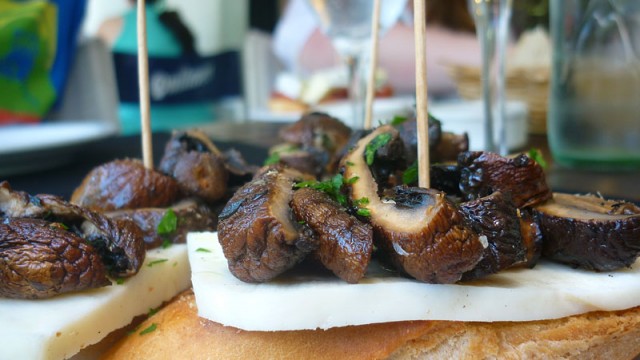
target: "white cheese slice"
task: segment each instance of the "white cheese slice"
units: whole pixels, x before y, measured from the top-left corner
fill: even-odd
[[[357,284],[348,284],[336,278],[291,276],[274,282],[259,284],[249,284],[236,279],[230,272],[215,233],[193,233],[188,236],[189,258],[192,270],[192,283],[200,316],[222,324],[248,330],[267,331],[311,329],[410,320],[448,320],[489,322],[498,321],[525,321],[558,318],[598,310],[612,311],[640,306],[640,260],[631,268],[614,272],[598,273],[573,269],[563,265],[542,261],[535,268],[504,271],[479,281],[452,285],[425,284],[410,279],[386,275],[383,270],[372,265],[366,277]]]
[[[0,299],[0,359],[66,359],[74,355],[84,348],[101,340],[111,332],[129,324],[135,316],[146,314],[152,308],[157,307],[180,292],[188,288],[190,284],[190,271],[186,244],[181,244],[162,249],[148,250],[144,264],[138,274],[126,280],[122,283],[98,289],[63,295],[48,299],[38,300]]]

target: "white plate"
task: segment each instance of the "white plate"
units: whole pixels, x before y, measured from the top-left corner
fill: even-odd
[[[385,123],[391,120],[395,115],[406,115],[413,112],[415,107],[415,98],[408,96],[399,96],[401,97],[380,98],[376,98],[373,104],[373,109],[372,122],[374,126],[381,122]],[[363,124],[354,124],[352,120],[352,110],[351,103],[347,100],[338,100],[314,106],[308,111],[315,111],[324,112],[339,119],[352,128],[362,128]],[[249,113],[249,118],[253,121],[296,122],[303,114],[300,112],[274,112],[267,109],[251,109]]]
[[[473,151],[485,149],[483,104],[481,100],[473,101],[454,100],[454,101],[433,102],[429,107],[429,112],[435,117],[442,121],[442,130],[460,134],[466,132],[469,137],[469,149]],[[526,146],[527,140],[527,106],[525,102],[509,101],[506,105],[506,118],[507,146],[509,150],[517,150]],[[498,133],[497,126],[494,125],[494,131],[496,137]]]
[[[13,125],[0,127],[0,176],[5,176],[28,172],[38,169],[46,169],[61,165],[71,160],[73,154],[77,152],[81,146],[93,141],[111,136],[117,133],[117,129],[114,125],[103,122],[58,122],[23,125]]]
[[[403,97],[381,98],[376,98],[373,103],[372,125],[376,126],[380,123],[387,123],[398,115],[405,115],[413,113],[415,106],[415,98],[408,96]],[[357,124],[353,122],[352,113],[352,104],[348,101],[336,101],[316,106],[313,110],[325,112],[341,120],[354,129],[362,128],[364,124]]]

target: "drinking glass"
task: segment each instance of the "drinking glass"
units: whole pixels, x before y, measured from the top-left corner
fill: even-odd
[[[349,96],[352,108],[352,117],[347,123],[355,128],[362,128],[364,119],[364,102],[365,76],[363,76],[363,62],[367,57],[370,49],[371,35],[371,22],[375,2],[371,0],[308,0],[308,4],[312,7],[319,20],[322,31],[330,38],[336,50],[340,55],[348,68],[349,86]],[[380,13],[379,32],[380,36],[395,23],[402,13],[406,5],[407,0],[380,0]]]
[[[508,152],[506,137],[506,107],[505,70],[506,50],[509,32],[509,27],[512,11],[512,0],[468,0],[469,9],[475,20],[477,35],[480,43],[482,60],[481,76],[484,111],[485,147],[487,151],[493,151],[506,156]]]
[[[640,1],[633,0],[551,0],[551,30],[553,50],[551,85],[548,113],[548,137],[550,149],[556,164],[571,167],[580,167],[598,170],[640,170],[640,103],[638,99],[640,88]]]

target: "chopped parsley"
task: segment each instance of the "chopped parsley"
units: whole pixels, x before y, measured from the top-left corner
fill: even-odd
[[[116,284],[119,285],[123,285],[125,281],[125,279],[123,278],[117,278],[116,280]]]
[[[352,166],[356,165],[354,163],[350,161],[346,161],[346,165],[351,167]]]
[[[400,125],[404,123],[409,119],[407,118],[409,117],[396,115],[397,116],[394,116],[390,123],[392,126],[396,126]]]
[[[370,210],[366,208],[359,208],[356,213],[361,216],[366,217],[370,217],[371,215]]]
[[[157,259],[152,261],[147,264],[148,267],[151,267],[158,264],[163,263],[168,261],[168,259]]]
[[[148,314],[147,314],[149,317],[155,314],[159,311],[159,308],[149,308]]]
[[[412,184],[418,181],[418,166],[417,161],[414,161],[403,173],[402,178],[403,184]]]
[[[211,253],[211,250],[204,248],[200,247],[195,250],[196,252]]]
[[[535,148],[531,148],[528,152],[528,156],[541,166],[544,170],[545,169],[549,166],[548,165],[541,153],[539,149]]]
[[[353,203],[354,206],[358,206],[365,205],[369,204],[369,199],[366,197],[362,197],[362,198],[354,200]]]
[[[170,234],[176,231],[178,223],[178,218],[173,210],[170,207],[165,213],[159,223],[157,227],[157,233],[161,235],[166,234]]]
[[[329,195],[341,205],[346,205],[347,201],[346,197],[341,191],[342,186],[344,182],[343,176],[341,174],[337,174],[330,179],[326,181],[314,181],[316,180],[299,182],[294,185],[294,188],[304,188],[306,187],[315,189],[323,192]]]
[[[169,239],[164,239],[162,243],[162,248],[165,249],[166,249],[172,246],[173,244],[171,240]]]
[[[353,205],[357,208],[356,210],[356,214],[360,216],[366,217],[370,217],[370,210],[366,208],[365,208],[361,206],[365,206],[369,204],[369,200],[367,197],[363,197],[352,201]]]
[[[345,181],[346,184],[351,185],[358,181],[359,179],[359,177],[357,176],[353,176],[355,177],[350,178]]]
[[[290,144],[284,144],[273,148],[270,152],[269,156],[264,161],[263,165],[273,165],[279,163],[281,160],[281,154],[291,153],[296,151],[299,149],[296,145]]]
[[[140,331],[139,335],[145,335],[150,333],[156,330],[157,329],[157,325],[156,323],[152,323],[150,326],[141,331]]]
[[[276,164],[280,162],[280,155],[278,152],[274,152],[267,157],[264,162],[264,165],[271,165]]]
[[[378,135],[370,142],[366,145],[365,150],[365,157],[367,165],[371,165],[373,164],[376,151],[386,145],[392,139],[392,135],[389,133],[383,133]]]

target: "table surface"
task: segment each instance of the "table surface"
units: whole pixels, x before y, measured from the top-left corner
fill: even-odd
[[[75,153],[71,162],[54,168],[1,178],[0,181],[7,180],[14,189],[28,192],[33,194],[46,193],[57,195],[67,199],[89,171],[96,166],[115,159],[126,158],[141,158],[141,144],[139,136],[117,136],[92,142],[83,146]],[[640,170],[620,172],[601,172],[588,170],[561,168],[552,164],[546,171],[548,183],[554,191],[578,193],[599,193],[608,198],[624,199],[640,203]],[[212,124],[204,129],[221,149],[233,147],[241,151],[249,162],[257,165],[261,164],[266,156],[266,149],[279,141],[277,134],[283,123],[256,122],[248,123],[230,123],[223,122]],[[154,151],[154,159],[156,163],[160,160],[170,133],[155,133],[153,137]],[[551,163],[551,159],[544,136],[530,136],[529,146],[539,148],[546,159]]]

